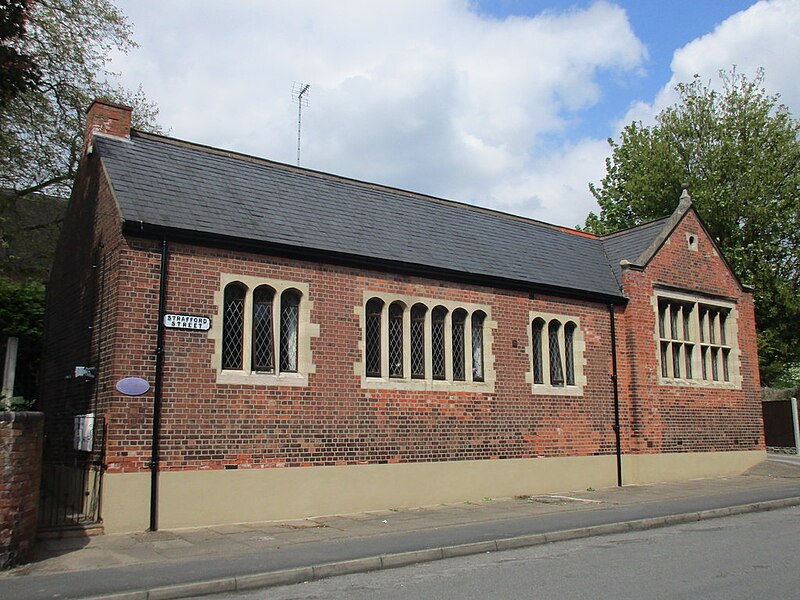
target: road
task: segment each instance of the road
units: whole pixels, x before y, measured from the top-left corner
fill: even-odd
[[[445,560],[409,567],[340,577],[255,592],[202,597],[220,600],[368,599],[372,600],[409,599],[465,600],[490,598],[577,599],[613,598],[617,600],[639,600],[701,598],[705,600],[742,600],[778,598],[800,598],[800,569],[797,562],[800,549],[800,507],[776,511],[743,515],[654,530],[555,543],[524,549]]]

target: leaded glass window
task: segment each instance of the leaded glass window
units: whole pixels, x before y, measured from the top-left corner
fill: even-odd
[[[563,367],[561,357],[559,342],[559,332],[561,325],[556,319],[549,323],[548,330],[549,362],[550,360],[550,381],[551,385],[564,385]]]
[[[245,290],[243,286],[235,282],[226,286],[224,293],[223,322],[222,351],[222,369],[242,369],[243,353],[244,307]]]
[[[453,312],[451,330],[452,328],[452,349],[453,371],[453,379],[459,381],[465,381],[465,325],[467,313],[462,309],[458,309]]]
[[[659,327],[661,362],[661,373],[663,377],[691,379],[693,374],[694,346],[693,342],[695,334],[694,315],[694,304],[661,299],[659,303]],[[701,341],[705,339],[706,333],[701,327],[699,331],[699,337]]]
[[[445,342],[445,318],[448,310],[441,306],[437,306],[432,310],[431,335],[432,371],[433,379],[445,379],[446,373]]]
[[[723,349],[722,354],[723,380],[727,382],[730,381],[729,362],[730,349]]]
[[[575,374],[574,351],[574,337],[576,326],[573,322],[568,322],[564,328],[564,348],[566,385],[575,385]]]
[[[310,317],[303,302],[309,292],[306,284],[243,275],[233,280],[224,280],[221,292],[222,298],[219,317],[220,321],[219,337],[213,336],[219,345],[220,353],[217,381],[227,383],[251,381],[255,384],[280,385],[282,381],[291,380],[292,385],[307,385],[307,367],[312,356],[309,341],[309,334],[313,335],[315,327],[306,327]]]
[[[703,380],[730,382],[730,369],[729,371],[730,349],[728,342],[727,321],[728,311],[722,308],[707,306],[700,306],[700,329],[703,334],[700,347]]]
[[[681,336],[679,335],[680,311],[680,306],[676,304],[671,306],[670,312],[671,314],[670,323],[671,339],[681,339]]]
[[[280,353],[280,368],[281,372],[297,372],[299,312],[300,293],[295,290],[285,290],[281,296]]]
[[[267,286],[259,286],[253,292],[252,329],[252,370],[263,372],[274,372],[274,340],[272,318],[274,291]]]
[[[380,299],[372,298],[367,302],[366,309],[365,354],[366,370],[367,377],[381,377],[381,322],[384,303]]]
[[[398,303],[392,303],[389,308],[389,376],[397,378],[403,377],[403,318],[404,308],[402,304]]]
[[[394,299],[373,297],[366,302],[364,316],[364,368],[366,377],[388,377],[409,384],[409,389],[430,389],[421,382],[436,382],[435,387],[439,387],[439,380],[460,383],[484,382],[485,373],[484,344],[484,324],[487,313],[479,309],[471,313],[465,306],[448,306],[430,303],[420,298],[409,301],[408,297]],[[390,388],[397,387],[398,381],[387,382]],[[379,382],[370,382],[370,388]]]
[[[532,329],[532,341],[533,379],[534,384],[543,384],[543,353],[542,348],[544,321],[540,318],[533,320]]]
[[[427,307],[422,304],[416,304],[412,307],[411,314],[411,377],[421,379],[425,377],[425,319],[427,311]]]
[[[709,322],[709,341],[712,345],[717,343],[717,331],[718,315],[718,311],[714,310],[707,311]]]
[[[472,314],[471,323],[472,345],[472,375],[473,381],[480,382],[484,381],[484,359],[483,336],[483,329],[485,318],[485,313],[478,311]]]
[[[677,378],[681,378],[681,364],[680,360],[681,352],[681,348],[680,344],[672,344],[672,357],[673,377]]]
[[[532,314],[530,337],[531,346],[529,350],[531,370],[529,374],[534,393],[539,394],[551,393],[561,395],[570,396],[582,394],[582,383],[585,379],[583,375],[583,347],[578,318],[567,315]],[[552,388],[562,388],[557,390]]]
[[[719,352],[717,348],[711,348],[711,355],[712,381],[719,381],[718,364]]]
[[[730,346],[728,346],[729,332],[726,325],[729,308],[690,301],[659,298],[659,328],[661,351],[661,373],[664,378],[684,379],[688,380],[695,379],[711,382],[730,382]]]
[[[693,377],[692,360],[693,362],[693,346],[689,344],[684,344],[684,371],[686,379],[692,379]]]

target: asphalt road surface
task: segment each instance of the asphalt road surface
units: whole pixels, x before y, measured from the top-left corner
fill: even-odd
[[[748,514],[661,529],[548,544],[531,548],[438,561],[409,567],[345,576],[254,592],[202,597],[224,600],[368,599],[372,600],[409,599],[465,600],[490,598],[647,600],[651,599],[756,600],[800,598],[800,507],[770,512]]]

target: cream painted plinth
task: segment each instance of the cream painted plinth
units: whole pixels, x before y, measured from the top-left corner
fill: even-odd
[[[577,457],[344,466],[162,472],[159,477],[159,528],[166,529],[299,518],[402,507],[412,507],[496,497],[553,492],[586,487],[608,487],[615,484],[615,458],[611,456]],[[107,474],[104,483],[103,521],[106,533],[141,531],[149,527],[149,474]]]
[[[158,528],[167,529],[300,518],[402,507],[412,507],[527,494],[555,493],[592,487],[597,489],[616,486],[616,457],[601,456],[318,467],[162,472],[159,477]],[[766,458],[765,452],[733,452],[729,453],[695,453],[660,455],[631,455],[623,457],[623,477],[626,484],[681,480],[740,473]],[[102,515],[106,533],[141,531],[149,527],[150,477],[148,473],[112,474],[104,476]]]
[[[105,532],[110,533],[141,531],[148,529],[149,525],[150,497],[150,473],[107,473],[103,475],[101,506],[100,510]]]
[[[700,452],[634,455],[624,455],[622,460],[623,484],[643,484],[676,481],[708,477],[737,475],[766,460],[767,455],[765,450],[755,451],[723,452]]]

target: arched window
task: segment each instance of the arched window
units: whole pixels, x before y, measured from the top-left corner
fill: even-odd
[[[243,353],[244,309],[245,288],[241,284],[231,283],[225,287],[224,296],[222,354],[222,369],[242,369]]]
[[[402,303],[397,302],[390,304],[389,311],[389,377],[403,378],[403,319],[404,307]]]
[[[467,314],[465,310],[459,308],[453,312],[451,329],[452,333],[452,349],[453,371],[453,379],[459,381],[465,381],[465,325]]]
[[[218,296],[220,300],[216,327],[212,327],[210,335],[218,350],[217,383],[308,386],[308,374],[314,370],[313,355],[309,339],[318,335],[318,325],[311,321],[310,308],[305,303],[310,294],[308,283],[286,281],[249,275],[223,275]]]
[[[559,337],[559,331],[561,327],[560,321],[553,320],[549,322],[548,331],[549,360],[550,364],[550,384],[555,386],[564,384],[563,368],[560,350]]]
[[[575,385],[575,369],[574,346],[574,337],[576,328],[576,324],[572,322],[568,322],[564,327],[564,345],[565,367],[565,373],[566,385]]]
[[[425,320],[427,308],[424,304],[418,303],[413,306],[411,310],[411,377],[421,379],[425,378]]]
[[[280,352],[280,372],[297,372],[298,358],[298,338],[299,316],[300,292],[290,289],[283,292],[281,296]]]
[[[494,382],[490,342],[484,347],[484,326],[490,310],[473,305],[459,305],[456,301],[428,299],[399,294],[393,297],[388,293],[375,291],[373,297],[365,296],[364,311],[360,313],[363,320],[363,362],[357,365],[362,374],[362,386],[375,389],[450,390],[457,392],[488,388],[485,381]],[[490,358],[484,358],[485,351]]]
[[[530,313],[531,323],[530,352],[531,370],[527,376],[532,385],[532,394],[551,394],[563,396],[582,396],[585,383],[582,336],[579,316],[564,314]]]
[[[533,380],[534,384],[543,384],[543,355],[542,346],[543,338],[544,320],[540,318],[536,318],[533,322],[532,327],[532,350],[533,372]]]
[[[432,311],[431,336],[432,370],[432,375],[433,379],[445,379],[446,373],[445,342],[445,318],[447,313],[447,309],[441,306],[437,306]]]
[[[256,288],[253,293],[252,336],[252,370],[262,372],[274,372],[275,365],[274,358],[273,309],[274,290],[265,284]]]
[[[371,298],[366,305],[365,353],[366,372],[366,376],[371,377],[379,377],[382,375],[381,370],[381,321],[384,302],[377,298]]]
[[[472,346],[472,377],[473,381],[480,382],[484,381],[484,361],[483,328],[486,315],[481,311],[477,311],[472,315],[471,322]]]

